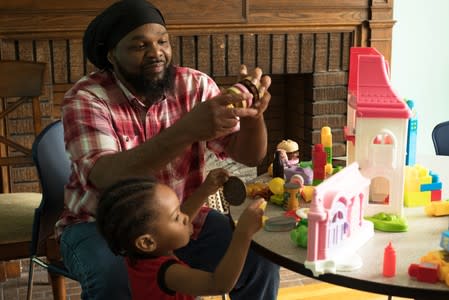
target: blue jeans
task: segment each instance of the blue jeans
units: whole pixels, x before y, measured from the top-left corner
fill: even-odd
[[[80,223],[65,228],[61,237],[60,244],[60,251],[65,265],[70,272],[77,278],[81,285],[82,290],[81,299],[86,300],[92,300],[109,299],[113,300],[126,299],[131,299],[126,266],[123,257],[114,255],[109,248],[106,242],[99,233],[96,227],[96,223]]]
[[[82,288],[82,299],[101,299],[116,300],[131,299],[126,269],[123,258],[115,255],[109,250],[107,244],[97,231],[95,223],[83,223],[70,226],[65,229],[61,238],[61,253],[66,266],[72,274],[78,278]],[[176,251],[176,255],[192,267],[208,271],[213,271],[226,251],[232,235],[232,227],[229,218],[215,211],[211,211],[207,217],[205,225],[197,240],[193,240],[185,247]],[[276,299],[279,285],[279,267],[250,250],[242,273],[234,289],[230,294],[231,299],[249,299],[272,300]]]

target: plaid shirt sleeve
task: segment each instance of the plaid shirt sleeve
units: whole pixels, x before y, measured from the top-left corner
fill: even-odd
[[[110,114],[108,106],[106,102],[100,97],[104,94],[104,99],[107,99],[106,93],[102,87],[89,84],[89,91],[95,91],[95,94],[79,88],[75,93],[68,93],[65,98],[62,114],[63,123],[65,130],[65,137],[66,147],[70,157],[74,171],[80,182],[85,187],[89,186],[88,178],[90,171],[98,158],[104,155],[117,152],[120,148],[114,130],[111,125]]]

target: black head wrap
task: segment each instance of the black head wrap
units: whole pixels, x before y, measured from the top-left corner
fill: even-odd
[[[83,46],[84,52],[87,57],[97,68],[102,69],[112,66],[107,59],[107,54],[109,50],[116,46],[119,41],[130,32],[140,26],[149,23],[156,23],[165,26],[165,21],[160,11],[150,3],[144,0],[123,0],[115,3],[108,7],[99,15],[93,19],[86,29],[83,40]]]

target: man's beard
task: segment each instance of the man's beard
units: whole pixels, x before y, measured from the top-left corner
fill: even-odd
[[[118,71],[123,77],[134,89],[137,94],[145,97],[147,101],[149,101],[152,103],[156,102],[161,99],[165,92],[171,90],[173,86],[174,81],[175,67],[170,63],[165,69],[164,73],[163,78],[157,79],[150,79],[146,77],[142,66],[139,74],[133,74],[127,71],[123,68],[121,64],[117,64]]]

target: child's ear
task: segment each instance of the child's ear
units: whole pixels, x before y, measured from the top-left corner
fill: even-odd
[[[144,234],[136,238],[135,243],[136,248],[143,252],[148,253],[155,251],[157,247],[157,244],[155,240],[152,235],[148,234]]]

